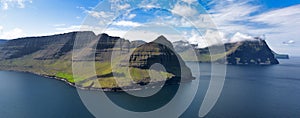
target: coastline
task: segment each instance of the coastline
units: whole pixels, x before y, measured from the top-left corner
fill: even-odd
[[[51,79],[63,82],[68,85],[77,89],[89,91],[94,91],[111,92],[117,92],[134,91],[138,91],[143,89],[141,88],[133,88],[130,86],[114,88],[101,88],[89,87],[85,87],[79,86],[74,83],[68,81],[64,78],[62,78],[50,75],[41,74],[35,73],[28,71],[12,70],[4,70],[0,69],[0,71],[17,72],[32,74],[43,77],[49,79]],[[185,81],[174,83],[175,82],[167,83],[167,80],[166,83],[164,85],[164,86],[173,85],[178,85],[182,83],[190,82],[195,79],[191,79],[190,81]],[[164,87],[162,86],[156,86],[154,85],[161,82],[157,82],[153,84],[154,86],[152,87]],[[127,89],[124,89],[125,88]]]

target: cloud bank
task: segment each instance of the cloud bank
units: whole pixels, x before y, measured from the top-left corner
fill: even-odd
[[[2,10],[7,10],[12,7],[25,8],[25,4],[27,3],[31,3],[34,1],[30,0],[0,0],[0,3]]]

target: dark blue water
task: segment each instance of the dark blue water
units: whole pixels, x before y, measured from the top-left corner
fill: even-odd
[[[207,116],[209,118],[251,118],[255,117],[272,118],[292,117],[296,118],[300,116],[300,58],[293,58],[289,60],[280,60],[281,64],[279,65],[267,66],[227,66],[227,75],[222,94],[216,105]],[[93,116],[85,107],[81,101],[75,88],[69,86],[62,82],[27,73],[0,71],[0,117],[8,117],[17,118],[21,117],[40,118],[58,118],[62,117],[73,118],[81,117],[88,118]],[[198,111],[209,82],[209,64],[201,64],[201,78],[199,90],[196,97],[191,105],[181,117],[186,118],[191,118],[198,117]],[[118,104],[121,105],[131,104],[138,101],[123,93],[107,93],[119,100]],[[151,106],[146,106],[142,104],[136,106],[138,109],[150,107]],[[98,93],[94,91],[86,91],[87,93],[94,94]],[[189,63],[190,65],[194,65],[196,63]],[[163,96],[159,96],[158,97],[163,98]],[[154,105],[159,103],[154,103]]]

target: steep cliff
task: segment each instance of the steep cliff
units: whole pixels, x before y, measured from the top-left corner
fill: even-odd
[[[0,40],[0,45],[5,44],[3,43],[7,42],[7,40],[1,39]]]
[[[34,59],[44,60],[47,59],[57,59],[71,51],[73,47],[74,41],[77,35],[84,35],[87,37],[91,38],[95,38],[96,37],[94,33],[92,32],[70,32],[72,33],[68,33],[62,34],[49,36],[37,37],[20,38],[18,39],[8,41],[3,47],[0,53],[0,59],[9,59],[20,58],[27,55],[32,55]]]
[[[149,65],[156,63],[162,63],[168,72],[164,72],[161,70],[153,70],[155,73],[165,75],[166,79],[171,80],[181,78],[180,69],[182,69],[188,73],[184,76],[186,80],[193,79],[190,71],[178,55],[173,52],[173,46],[167,39],[162,36],[150,43],[148,43],[141,41],[135,41],[131,42],[119,37],[113,37],[106,34],[95,35],[93,32],[86,31],[84,32],[73,32],[62,34],[48,36],[36,37],[21,38],[8,41],[2,45],[2,48],[0,52],[0,70],[8,70],[23,71],[50,76],[66,79],[69,83],[78,83],[78,86],[86,88],[117,88],[123,86],[130,87],[133,83],[129,80],[132,79],[126,70],[126,66],[135,71],[133,79],[138,83],[145,83],[149,82],[150,75],[149,74]],[[95,51],[95,66],[97,77],[97,79],[93,79],[88,75],[84,75],[77,77],[73,77],[72,72],[72,58],[74,43],[81,46],[85,46],[89,45],[89,42],[96,42],[96,48],[85,50],[88,51]],[[126,58],[127,57],[132,57],[130,60],[130,64],[126,64]],[[144,60],[140,60],[142,55],[150,53],[152,53],[146,56]],[[116,83],[115,79],[122,80],[121,84]],[[88,56],[92,54],[91,52],[83,52]],[[142,65],[137,61],[142,61],[147,65]],[[164,80],[155,79],[154,82],[159,82]],[[120,61],[125,63],[124,65],[116,63]],[[168,44],[165,46],[160,44],[158,42]],[[76,41],[81,40],[81,43]],[[116,70],[112,68],[117,67]],[[94,84],[98,82],[101,84]],[[80,62],[85,60],[79,60]],[[86,61],[92,61],[91,59]],[[173,63],[166,63],[171,62]]]
[[[0,39],[0,50],[3,46],[7,41],[7,40]]]
[[[265,40],[262,40],[258,38],[256,40],[250,41],[243,41],[235,43],[227,43],[223,45],[225,46],[215,45],[204,48],[197,48],[197,46],[196,45],[192,45],[187,42],[183,44],[179,45],[179,42],[175,42],[176,46],[175,45],[175,50],[187,61],[211,62],[216,62],[235,65],[246,65],[250,64],[255,65],[266,65],[279,64],[278,60],[276,59],[274,54],[272,50],[270,49]],[[225,52],[218,54],[210,54],[210,49],[223,49]],[[188,57],[192,57],[192,56],[190,52],[192,51],[196,52],[198,59],[191,59]],[[220,58],[225,58],[227,62],[224,62],[217,59]],[[213,59],[211,58],[214,57]]]
[[[264,40],[259,40],[255,41],[248,41],[240,42],[233,45],[239,45],[237,48],[227,55],[227,63],[230,64],[252,64],[258,65],[256,64],[262,65],[279,64],[278,60],[275,57],[272,51]]]
[[[155,40],[149,43],[144,44],[136,48],[132,54],[129,61],[130,65],[129,66],[131,67],[145,69],[149,69],[153,64],[158,63],[165,67],[165,68],[167,72],[172,74],[184,80],[190,80],[194,79],[189,68],[185,65],[184,61],[181,58],[174,50],[172,43],[165,38],[164,36],[160,36]]]

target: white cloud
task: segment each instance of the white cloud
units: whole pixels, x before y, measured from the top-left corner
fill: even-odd
[[[7,10],[8,8],[8,4],[9,3],[5,2],[0,4],[3,4],[1,5],[3,10]]]
[[[127,21],[119,21],[115,23],[113,23],[113,25],[127,27],[136,27],[141,26],[143,25],[137,22]]]
[[[54,29],[58,31],[55,33],[63,33],[77,31],[92,31],[97,34],[98,34],[102,33],[104,29],[100,27],[85,25],[71,25],[73,26],[63,27],[58,27]]]
[[[274,10],[267,12],[261,14],[253,17],[252,20],[252,21],[256,22],[260,22],[273,25],[278,25],[295,24],[299,24],[300,22],[300,5],[296,5],[294,6],[288,7],[280,9]],[[292,18],[294,19],[289,19]]]
[[[124,10],[130,8],[132,6],[129,4],[125,4],[121,5],[118,5],[116,6],[118,10]]]
[[[76,7],[82,10],[89,15],[95,18],[101,19],[99,18],[104,18],[104,19],[113,17],[114,14],[110,12],[100,11],[89,10],[83,7]]]
[[[56,30],[66,32],[75,31],[79,31],[81,26],[79,25],[71,25],[73,26],[65,27],[61,27],[55,28]]]
[[[188,39],[188,41],[192,44],[198,44],[202,42],[204,40],[202,36],[195,31],[193,30],[191,33],[191,35]],[[200,44],[201,46],[204,44]]]
[[[299,30],[300,32],[300,5],[294,5],[283,8],[273,9],[266,11],[261,10],[262,6],[255,4],[250,3],[256,0],[212,0],[210,8],[208,11],[212,16],[213,19],[217,25],[219,30],[223,32],[230,35],[239,32],[244,33],[256,36],[266,34],[266,39],[270,47],[276,51],[283,53],[290,53],[293,55],[300,55],[291,50],[296,50],[296,48],[290,47],[290,51],[286,52],[289,49],[282,48],[282,42],[289,40],[293,40],[297,42],[300,41],[299,36],[300,38]]]
[[[299,30],[300,32],[300,5],[294,5],[296,6],[292,6],[280,9],[274,10],[267,12],[261,14],[253,17],[251,20],[252,22],[263,23],[267,25],[272,26],[270,27],[265,29],[267,34],[268,33],[269,33],[273,39],[277,37],[279,39],[287,38],[291,40],[293,39],[296,40],[300,40],[295,38],[298,37],[300,37]]]
[[[185,2],[189,4],[191,4],[198,1],[196,0],[183,0],[181,1]]]
[[[0,34],[2,32],[3,28],[3,26],[0,26]]]
[[[188,17],[193,16],[198,13],[196,9],[195,9],[190,6],[186,5],[182,5],[178,3],[173,7],[174,8],[170,11],[173,13],[178,14],[182,16]]]
[[[188,41],[192,44],[198,44],[198,48],[204,48],[213,45],[229,43],[233,43],[243,41],[251,41],[258,40],[254,38],[256,37],[251,36],[247,34],[244,34],[239,32],[235,33],[232,37],[228,37],[228,35],[223,32],[215,30],[207,30],[205,34],[203,34],[203,36],[199,33],[194,30],[193,30],[189,36],[188,34]]]
[[[192,31],[189,37],[188,36],[188,41],[192,44],[198,44],[198,48],[203,48],[213,45],[222,44],[227,42],[226,35],[222,32],[211,30],[207,30],[205,34],[203,34],[203,36],[199,33],[194,30],[192,30]]]
[[[164,35],[168,40],[173,41],[177,41],[186,38],[179,34],[175,34],[155,32],[144,30],[137,30],[127,31],[116,29],[108,29],[103,32],[109,34],[111,36],[117,36],[122,37],[129,40],[133,41],[134,40],[143,40],[147,42],[153,41],[155,39],[161,35]]]
[[[250,41],[253,40],[257,40],[255,38],[249,35],[240,33],[241,32],[237,32],[237,33],[233,35],[233,36],[230,40],[231,44],[232,43],[243,41],[247,41],[246,40]]]
[[[107,18],[111,16],[111,14],[107,12],[102,11],[96,12],[98,11],[86,11],[88,14],[96,18]]]
[[[141,0],[141,2],[138,6],[142,8],[150,9],[153,8],[160,8],[160,6],[157,2],[159,1],[153,0]]]
[[[299,31],[300,21],[300,5],[296,5],[284,8],[279,9],[271,10],[267,12],[261,12],[260,10],[261,6],[249,3],[253,0],[234,0],[230,1],[226,0],[214,0],[210,3],[213,4],[212,8],[208,11],[211,15],[214,21],[217,25],[220,30],[229,33],[233,34],[237,32],[241,32],[248,33],[252,35],[258,35],[265,34],[274,35],[274,32],[281,33],[296,34],[295,31]],[[260,27],[258,26],[262,24],[266,26]],[[260,13],[254,15],[252,13]],[[250,25],[246,23],[252,24]]]
[[[25,5],[28,1],[28,3],[32,3],[32,0],[0,0],[0,3],[3,10],[7,10],[10,8],[8,7],[13,7],[17,6],[19,8],[25,8]]]
[[[129,14],[128,17],[128,19],[132,19],[136,17],[136,14]]]
[[[67,25],[65,24],[55,24],[52,26],[57,27],[61,27]]]
[[[246,22],[250,20],[251,19],[250,14],[251,14],[259,10],[260,6],[251,5],[249,2],[252,0],[238,0],[230,1],[226,0],[222,1],[218,0],[213,0],[212,2],[216,5],[214,5],[211,7],[213,8],[208,11],[211,15],[213,19],[213,20],[217,25],[220,30],[230,33],[236,33],[234,32],[249,30],[250,28],[249,26],[242,24],[235,23],[238,22]]]
[[[285,45],[289,45],[297,43],[293,40],[288,40],[290,41],[284,41],[283,44]]]
[[[13,39],[22,37],[26,36],[25,32],[21,29],[20,28],[16,28],[9,31],[5,31],[7,32],[4,31],[3,33],[0,33],[0,39]]]

